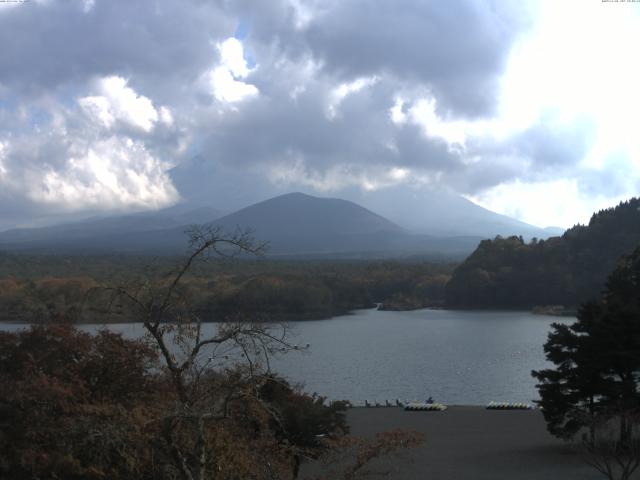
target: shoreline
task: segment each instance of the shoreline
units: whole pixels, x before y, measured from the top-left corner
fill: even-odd
[[[553,317],[561,319],[573,318],[572,312],[565,315],[560,315],[545,313],[519,308],[469,308],[459,307],[449,308],[445,306],[429,306],[417,308],[410,308],[401,310],[397,309],[391,309],[379,308],[380,303],[371,307],[343,310],[335,312],[329,316],[319,315],[314,315],[293,319],[286,316],[281,318],[261,319],[262,323],[269,324],[308,322],[330,320],[337,318],[357,315],[358,312],[371,310],[381,312],[396,313],[425,311],[470,312],[474,312],[485,313],[489,312],[502,313],[524,313],[542,317]],[[0,317],[0,324],[41,325],[45,325],[53,323],[70,323],[73,325],[96,325],[129,324],[142,323],[138,320],[106,319],[100,322],[92,321],[64,322],[51,322],[47,321],[35,322],[22,319],[18,320],[5,319]],[[202,324],[216,324],[225,323],[225,320],[203,320]]]

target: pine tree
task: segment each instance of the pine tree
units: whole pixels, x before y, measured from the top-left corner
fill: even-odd
[[[580,308],[577,321],[571,325],[555,324],[544,347],[547,359],[554,364],[555,368],[531,372],[533,376],[540,382],[537,386],[541,397],[540,401],[549,431],[560,438],[570,438],[583,428],[588,427],[593,441],[595,426],[615,418],[620,421],[619,431],[621,444],[626,444],[631,440],[632,428],[628,421],[640,410],[640,396],[638,389],[640,382],[640,246],[631,255],[624,257],[609,278],[602,299],[598,302],[587,303]]]

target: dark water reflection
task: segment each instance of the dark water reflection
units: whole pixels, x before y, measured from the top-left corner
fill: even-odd
[[[409,312],[387,312],[372,310],[360,310],[351,315],[325,320],[290,323],[292,343],[312,345],[309,350],[290,353],[274,358],[273,369],[295,382],[302,382],[309,393],[315,391],[332,399],[349,399],[357,404],[371,401],[424,399],[428,396],[448,404],[482,404],[492,401],[528,402],[537,397],[534,380],[530,374],[530,370],[542,368],[546,365],[542,348],[552,322],[570,322],[574,319],[562,319],[519,312],[421,310]],[[141,324],[116,324],[108,326],[130,338],[144,334]],[[4,330],[18,329],[20,325],[3,324],[0,328]],[[83,325],[83,329],[91,331],[98,329],[98,325]]]

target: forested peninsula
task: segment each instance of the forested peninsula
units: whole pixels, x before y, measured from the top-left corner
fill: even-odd
[[[640,198],[633,198],[614,207],[597,212],[592,216],[588,225],[576,225],[559,237],[552,237],[546,240],[538,240],[534,238],[527,242],[521,237],[496,238],[482,241],[474,252],[454,270],[452,277],[446,286],[446,305],[452,308],[533,308],[537,306],[561,306],[569,310],[584,302],[598,297],[603,289],[607,276],[614,268],[620,257],[633,251],[640,243]]]

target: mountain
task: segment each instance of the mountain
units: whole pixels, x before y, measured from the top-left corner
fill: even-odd
[[[250,206],[216,220],[214,223],[228,229],[233,229],[237,227],[249,226],[259,238],[321,237],[326,236],[363,235],[378,233],[402,233],[403,229],[385,218],[352,202],[335,198],[322,198],[300,193],[289,193]]]
[[[250,229],[257,242],[269,242],[268,255],[275,256],[317,257],[384,257],[423,254],[461,257],[471,252],[481,238],[464,236],[446,238],[412,234],[385,218],[352,202],[340,199],[315,197],[300,193],[291,193],[263,201],[217,219],[210,218],[206,223],[230,233],[240,229]],[[0,234],[0,248],[7,249],[90,252],[174,253],[182,253],[187,249],[186,224],[178,224],[186,215],[170,217],[166,213],[160,217],[132,216],[88,220],[74,224],[47,228],[4,232]]]
[[[79,221],[46,227],[13,229],[0,233],[0,246],[11,247],[33,247],[78,246],[82,247],[86,241],[102,237],[106,237],[130,234],[138,232],[148,232],[168,229],[172,227],[209,222],[221,216],[222,212],[210,207],[191,208],[182,204],[153,212],[136,213],[127,215],[102,217],[92,217]]]
[[[559,237],[552,237],[545,241],[525,242],[520,238],[514,237],[482,241],[478,247],[455,271],[446,288],[448,305],[462,307],[491,307],[530,308],[537,305],[562,305],[574,307],[585,301],[598,297],[604,286],[607,277],[621,256],[629,253],[640,244],[640,198],[633,198],[613,208],[603,210],[593,215],[588,225],[576,225]]]
[[[348,198],[392,220],[405,229],[417,233],[439,236],[477,236],[490,239],[498,235],[505,236],[520,235],[527,239],[534,238],[547,238],[553,235],[561,235],[565,230],[557,227],[540,228],[501,214],[490,211],[457,194],[444,189],[416,189],[404,186],[398,186],[369,192],[355,191],[348,193]]]
[[[423,235],[416,235],[409,232],[383,217],[350,201],[332,198],[321,198],[299,193],[292,193],[283,195],[261,202],[219,219],[212,223],[230,231],[240,228],[247,227],[251,229],[255,238],[270,242],[269,252],[273,255],[338,255],[352,253],[375,255],[440,253],[460,255],[471,251],[480,239],[465,237],[444,239]]]
[[[491,211],[445,188],[407,185],[403,184],[367,191],[357,187],[343,188],[336,195],[343,199],[353,202],[388,219],[408,231],[414,233],[441,237],[466,236],[492,238],[498,235],[506,236],[521,235],[527,240],[533,237],[542,238],[562,234],[565,230],[557,227],[541,228]],[[266,184],[258,173],[243,172],[240,176],[235,170],[201,156],[197,156],[176,166],[170,172],[173,183],[187,201],[199,204],[219,205],[230,211],[282,194],[281,187]],[[224,178],[230,180],[216,183],[216,188],[210,188],[214,178]]]

